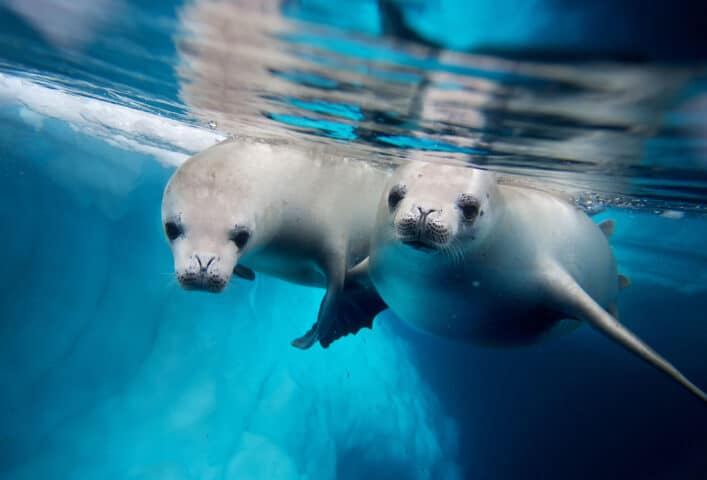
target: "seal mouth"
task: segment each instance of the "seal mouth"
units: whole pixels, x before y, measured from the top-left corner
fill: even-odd
[[[184,290],[197,291],[203,291],[213,293],[221,293],[225,288],[226,282],[219,278],[197,276],[195,275],[179,276],[178,278],[180,285]]]

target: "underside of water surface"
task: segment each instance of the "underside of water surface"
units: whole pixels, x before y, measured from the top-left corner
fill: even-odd
[[[707,144],[706,17],[697,3],[650,2],[638,10],[627,2],[475,2],[409,0],[332,2],[202,0],[186,2],[0,0],[0,408],[0,478],[153,479],[584,479],[607,478],[703,479],[707,470],[707,408],[669,380],[588,327],[526,348],[483,349],[417,332],[388,310],[378,315],[371,329],[304,352],[289,346],[315,320],[324,291],[257,274],[254,282],[237,278],[219,295],[180,290],[159,215],[162,193],[171,173],[189,157],[231,136],[326,150],[385,169],[413,160],[453,163],[498,171],[501,181],[559,193],[597,220],[615,219],[617,229],[610,240],[620,269],[632,282],[619,296],[620,320],[702,387],[707,387]]]

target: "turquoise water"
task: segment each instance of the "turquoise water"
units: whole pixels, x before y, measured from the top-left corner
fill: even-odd
[[[336,9],[326,2],[289,2],[236,9],[222,2],[152,3],[150,7],[112,0],[55,11],[43,4],[44,22],[10,1],[0,4],[0,146],[2,275],[0,279],[0,478],[283,479],[629,478],[702,479],[707,468],[707,410],[672,382],[587,328],[529,348],[506,350],[472,348],[414,332],[389,312],[381,313],[374,326],[324,349],[296,351],[288,343],[312,324],[323,292],[259,275],[255,283],[236,280],[219,296],[180,290],[160,222],[161,191],[172,172],[187,157],[230,135],[284,138],[292,142],[335,145],[348,155],[383,164],[418,158],[475,164],[570,194],[598,221],[613,217],[618,224],[612,243],[621,269],[634,283],[618,298],[622,320],[702,387],[707,386],[707,257],[704,240],[707,236],[707,90],[698,46],[689,42],[689,27],[673,32],[667,13],[649,41],[636,42],[646,27],[638,20],[620,36],[612,25],[626,21],[632,11],[603,5],[573,9],[539,1],[524,9],[513,1],[463,11],[477,22],[467,29],[454,2],[412,2],[355,2]],[[610,31],[592,43],[598,24]],[[666,54],[684,61],[666,63]],[[546,25],[563,26],[549,34]]]

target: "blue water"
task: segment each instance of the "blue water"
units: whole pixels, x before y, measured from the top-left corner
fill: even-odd
[[[707,409],[665,377],[588,328],[529,348],[497,350],[473,348],[413,331],[389,312],[381,313],[374,326],[324,349],[294,350],[288,343],[312,324],[323,292],[259,275],[255,283],[236,280],[219,296],[180,290],[160,222],[160,197],[168,177],[184,159],[233,133],[333,145],[374,163],[401,162],[409,158],[470,162],[570,193],[597,221],[613,217],[618,224],[612,243],[621,269],[633,282],[618,298],[622,321],[704,388],[707,384],[707,84],[704,77],[705,36],[698,5],[654,2],[642,7],[643,17],[625,3],[481,2],[464,8],[452,1],[351,2],[343,6],[321,1],[278,1],[252,17],[216,2],[150,2],[149,6],[117,0],[79,4],[81,15],[30,1],[23,4],[49,14],[49,23],[36,20],[11,1],[0,2],[0,262],[0,478],[143,479],[589,479],[604,478],[707,479]],[[216,18],[232,28],[214,28]]]

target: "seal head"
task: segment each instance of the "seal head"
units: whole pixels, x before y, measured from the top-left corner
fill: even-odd
[[[235,208],[232,203],[238,196],[228,189],[233,184],[228,170],[221,168],[219,156],[207,158],[193,158],[180,168],[171,179],[164,192],[162,208],[162,218],[164,231],[172,249],[176,276],[181,286],[186,289],[206,291],[216,293],[221,292],[229,282],[237,266],[238,259],[244,255],[254,242],[255,219],[245,216],[245,212],[255,212],[253,208]],[[199,168],[193,168],[198,159]]]
[[[453,253],[461,249],[473,248],[475,241],[485,236],[492,220],[492,205],[498,196],[495,175],[491,172],[475,169],[463,176],[452,174],[459,168],[433,164],[412,163],[401,168],[390,186],[379,210],[379,215],[388,218],[379,218],[379,225],[386,225],[389,240],[400,243],[411,249],[426,253]],[[445,169],[451,169],[448,176]]]

